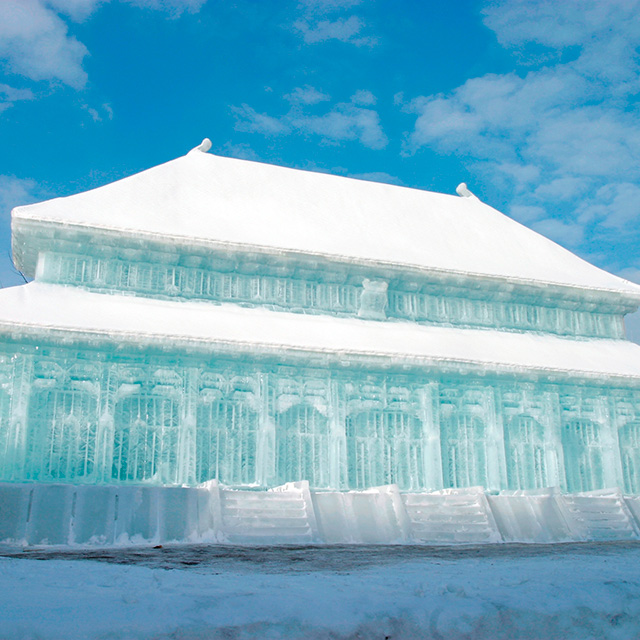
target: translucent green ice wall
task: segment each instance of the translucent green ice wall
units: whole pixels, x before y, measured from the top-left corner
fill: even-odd
[[[372,374],[357,368],[350,371],[222,361],[209,354],[197,356],[124,354],[113,346],[100,350],[3,344],[0,357],[0,479],[6,481],[58,481],[80,483],[196,484],[214,478],[227,485],[268,487],[306,478],[315,488],[358,489],[392,483],[407,491],[479,485],[492,489],[528,489],[556,485],[573,492],[619,486],[632,493],[640,493],[640,391],[579,384],[559,384],[423,372]]]
[[[207,266],[192,256],[157,254],[155,263],[143,254],[133,262],[130,257],[103,257],[51,252],[41,255],[38,270],[38,281],[82,287],[93,291],[180,300],[184,299],[267,307],[273,310],[347,317],[366,317],[370,319],[542,332],[564,335],[616,338],[624,338],[623,311],[579,300],[547,299],[539,293],[527,295],[501,292],[476,286],[468,288],[412,279],[396,274],[390,278],[369,278],[346,269],[329,271],[324,267],[272,267],[271,272],[254,261],[238,264],[230,260],[209,260]]]

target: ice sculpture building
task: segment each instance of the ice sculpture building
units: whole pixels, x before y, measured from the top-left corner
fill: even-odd
[[[637,536],[640,486],[640,347],[626,340],[623,318],[640,304],[640,287],[597,268],[462,191],[464,198],[215,156],[203,145],[178,159],[92,191],[14,209],[12,220],[14,260],[34,282],[0,292],[0,480],[6,515],[0,514],[0,537],[38,541],[57,539],[49,522],[55,519],[63,540],[108,540],[132,533],[133,522],[162,521],[184,538],[207,528],[243,536],[250,530],[286,533],[291,514],[304,517],[304,533],[317,540],[354,540],[366,530],[414,540],[436,540],[445,528],[452,540],[467,540],[478,523],[459,524],[475,509],[487,538],[541,537],[546,526],[561,531],[555,538],[588,536],[588,504],[613,504],[629,535]]]

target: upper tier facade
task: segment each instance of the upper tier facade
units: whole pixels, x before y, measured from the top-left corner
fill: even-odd
[[[261,307],[279,311],[438,325],[547,333],[577,337],[624,338],[623,316],[636,309],[640,300],[640,287],[601,270],[472,197],[458,197],[210,155],[197,148],[183,157],[125,179],[85,193],[15,209],[13,213],[13,242],[15,262],[25,273],[44,283],[81,287],[99,293],[113,293],[173,300],[196,300]]]

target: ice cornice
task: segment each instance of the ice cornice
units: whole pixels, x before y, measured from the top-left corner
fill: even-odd
[[[640,304],[640,286],[611,275],[620,284],[625,283],[629,286],[615,289],[562,284],[556,282],[425,267],[414,264],[394,263],[354,258],[348,255],[336,255],[280,249],[267,246],[242,244],[161,234],[144,231],[121,231],[104,225],[72,224],[48,220],[14,218],[12,223],[14,260],[21,271],[31,278],[36,276],[37,255],[26,238],[39,238],[43,246],[47,242],[50,251],[87,253],[86,247],[99,246],[101,250],[108,248],[108,255],[131,254],[132,250],[152,254],[181,252],[184,257],[197,258],[206,255],[217,255],[236,261],[239,265],[245,262],[262,262],[266,269],[270,265],[285,269],[320,269],[328,272],[347,269],[366,277],[415,280],[475,292],[476,297],[495,294],[509,298],[521,296],[538,299],[544,304],[572,301],[579,308],[607,306],[614,313],[632,313]]]
[[[469,329],[421,326],[408,323],[390,323],[320,316],[305,316],[225,305],[214,306],[196,302],[172,302],[90,293],[72,288],[35,283],[1,291],[0,297],[0,334],[13,341],[29,336],[44,339],[47,335],[60,343],[75,344],[79,338],[86,342],[112,342],[134,350],[150,347],[171,351],[188,349],[237,356],[247,353],[259,356],[338,365],[342,362],[377,368],[432,367],[457,371],[471,370],[518,375],[573,376],[598,379],[640,380],[640,346],[624,340],[593,340]]]
[[[205,141],[185,156],[89,192],[14,209],[14,227],[22,235],[14,244],[19,262],[46,248],[46,238],[29,234],[28,221],[70,230],[84,228],[182,243],[206,244],[351,262],[456,274],[574,288],[628,293],[633,299],[640,299],[640,287],[592,266],[556,244],[489,207],[473,196],[460,197],[223,157],[204,152]],[[21,265],[28,272],[32,264]]]

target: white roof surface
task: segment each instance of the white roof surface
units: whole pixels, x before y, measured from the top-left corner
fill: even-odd
[[[77,225],[133,233],[139,232],[189,241],[194,239],[287,252],[322,255],[326,257],[496,277],[512,281],[546,283],[640,295],[640,287],[594,267],[563,248],[472,197],[460,197],[217,156],[195,149],[185,156],[124,179],[87,192],[14,209],[13,218]]]
[[[621,340],[563,338],[549,335],[427,326],[406,322],[381,322],[313,315],[295,314],[229,305],[214,305],[204,302],[174,302],[125,296],[92,293],[75,288],[34,282],[27,285],[0,290],[0,333],[47,329],[89,332],[97,337],[123,341],[129,337],[140,344],[167,345],[184,340],[204,342],[214,348],[227,348],[275,354],[284,358],[286,353],[302,355],[323,354],[338,356],[381,357],[399,364],[406,363],[423,365],[449,363],[474,364],[490,370],[536,370],[564,372],[594,376],[619,376],[640,378],[640,345]]]

